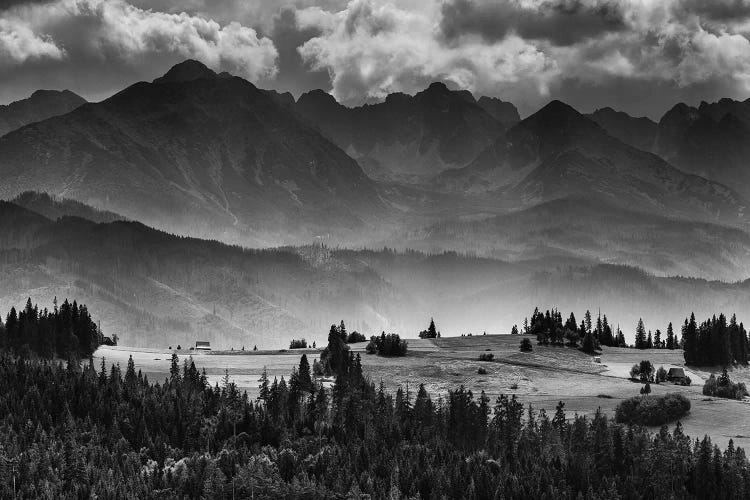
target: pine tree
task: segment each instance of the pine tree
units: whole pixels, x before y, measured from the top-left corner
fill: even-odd
[[[264,367],[261,376],[258,380],[259,384],[259,394],[256,401],[263,402],[264,406],[267,406],[270,394],[269,381],[267,370],[265,366]]]
[[[312,380],[311,375],[310,366],[306,354],[303,354],[300,360],[298,372],[298,377],[300,389],[305,392],[312,393],[314,389]]]
[[[673,350],[677,347],[675,341],[674,333],[672,324],[671,321],[668,325],[666,335],[666,348],[669,349]]]
[[[641,317],[638,322],[636,329],[635,340],[635,348],[640,349],[645,349],[647,344],[646,333],[645,326]]]
[[[698,344],[697,331],[697,326],[694,313],[691,313],[690,320],[686,319],[682,331],[683,346],[685,363],[689,365],[694,364],[698,361],[698,351],[700,348]]]
[[[648,332],[646,343],[645,346],[646,349],[652,349],[654,346],[652,338],[652,333],[650,329]]]
[[[662,335],[661,331],[657,328],[654,335],[653,343],[654,341],[654,347],[658,349],[658,348],[662,348],[662,338],[661,340]]]

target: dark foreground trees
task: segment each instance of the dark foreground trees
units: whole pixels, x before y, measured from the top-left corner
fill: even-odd
[[[71,357],[78,359],[89,357],[101,343],[114,344],[112,340],[104,337],[91,317],[85,305],[80,305],[75,301],[71,304],[67,299],[58,307],[57,299],[53,300],[53,310],[44,309],[40,310],[37,305],[33,305],[29,297],[25,307],[17,312],[13,307],[5,318],[5,324],[0,320],[0,349],[7,349],[21,355],[28,356],[32,353],[46,359],[56,357],[64,359]]]
[[[689,365],[706,366],[727,366],[735,364],[747,365],[750,360],[748,338],[747,333],[742,323],[738,323],[735,314],[728,323],[725,315],[721,314],[718,317],[714,316],[698,325],[694,315],[685,320],[682,330],[685,363]]]
[[[367,494],[374,498],[466,498],[471,499],[588,498],[746,498],[750,490],[750,469],[744,452],[731,444],[723,453],[707,439],[692,442],[678,426],[671,434],[665,427],[654,435],[641,428],[618,425],[599,412],[591,418],[576,415],[567,420],[562,403],[553,417],[525,407],[513,397],[501,396],[493,403],[484,395],[459,387],[434,401],[424,387],[402,388],[393,393],[368,381],[354,363],[349,371],[339,374],[332,389],[302,384],[299,368],[288,379],[260,380],[265,389],[257,402],[248,398],[228,379],[212,388],[190,360],[180,365],[175,354],[169,379],[153,385],[129,363],[123,374],[118,366],[99,371],[92,363],[79,367],[40,361],[23,361],[4,353],[0,358],[0,408],[1,498],[12,498],[14,475],[19,498],[82,498],[242,498],[334,498]]]

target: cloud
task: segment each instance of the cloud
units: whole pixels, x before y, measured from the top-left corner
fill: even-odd
[[[46,58],[59,60],[65,56],[65,51],[49,38],[43,35],[37,35],[29,24],[18,18],[8,17],[0,19],[0,67],[23,63],[29,60],[42,59]]]
[[[0,20],[0,67],[14,66],[13,73],[0,75],[0,83],[19,81],[26,72],[49,74],[46,70],[55,67],[59,72],[52,81],[80,81],[88,79],[107,81],[109,72],[120,77],[124,74],[153,77],[166,71],[169,65],[187,58],[195,58],[218,70],[226,70],[254,81],[271,78],[276,74],[278,53],[271,39],[260,35],[252,28],[233,21],[222,25],[213,20],[184,12],[178,13],[157,12],[136,7],[123,0],[56,0],[51,2],[35,2],[15,5],[4,11]],[[99,88],[98,92],[112,92],[133,81],[119,78],[115,88]],[[83,87],[90,87],[97,82],[82,82]],[[81,72],[77,78],[73,72]]]
[[[420,9],[408,10],[392,3],[381,3],[365,0],[353,0],[342,12],[326,13],[318,9],[308,9],[300,14],[300,18],[318,27],[322,34],[307,41],[299,49],[302,58],[316,69],[326,69],[330,74],[333,93],[340,101],[353,104],[364,99],[379,99],[392,92],[398,91],[411,92],[422,89],[429,80],[442,80],[473,91],[497,94],[502,86],[523,81],[523,88],[517,87],[521,94],[531,87],[534,94],[546,94],[548,81],[556,72],[556,65],[544,53],[522,39],[511,35],[490,44],[476,36],[451,46],[444,44],[437,32],[436,19],[440,12],[437,4],[427,5]]]
[[[747,35],[750,31],[750,1],[730,0],[703,3],[698,0],[510,0],[422,0],[417,4],[394,0],[352,0],[344,9],[331,11],[314,7],[297,10],[298,24],[317,27],[321,34],[303,43],[299,50],[305,62],[330,74],[333,93],[346,104],[380,98],[392,91],[416,92],[429,80],[443,80],[473,91],[512,100],[528,111],[541,105],[551,97],[578,89],[597,88],[623,93],[628,81],[639,90],[649,85],[671,94],[662,96],[666,108],[682,95],[695,96],[693,89],[720,88],[734,95],[750,92],[750,49]]]
[[[539,40],[547,40],[557,45],[570,45],[583,39],[600,35],[608,32],[624,30],[625,24],[619,3],[611,0],[561,0],[547,1],[539,3],[517,0],[498,2],[480,2],[469,0],[448,0],[442,6],[441,33],[449,40],[455,40],[470,34],[477,34],[489,42],[493,42],[504,39],[508,34],[513,33],[524,39]]]
[[[584,109],[605,104],[606,99],[623,103],[628,95],[634,109],[649,109],[655,116],[677,100],[716,96],[746,97],[750,91],[750,0],[174,0],[0,0],[0,101],[29,94],[43,82],[48,88],[66,85],[91,97],[105,96],[138,79],[152,79],[186,56],[199,59],[213,67],[244,76],[263,86],[300,93],[311,88],[328,88],[342,101],[350,105],[378,99],[393,91],[416,92],[436,80],[515,102],[525,112],[532,112],[551,98],[569,98]]]

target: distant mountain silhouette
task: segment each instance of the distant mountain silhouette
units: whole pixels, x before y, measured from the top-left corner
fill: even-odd
[[[730,185],[747,197],[750,197],[750,100],[736,101],[729,99],[723,99],[715,103],[703,103],[697,108],[681,104],[675,106],[663,116],[658,125],[658,133],[655,143],[654,151],[676,166],[688,172]]]
[[[482,96],[476,103],[485,110],[499,122],[506,126],[514,125],[520,121],[520,117],[516,108],[512,103],[501,100],[497,98]]]
[[[466,168],[444,172],[439,179],[441,188],[466,191],[485,191],[500,190],[505,197],[514,197],[522,204],[534,204],[562,197],[596,195],[622,206],[696,220],[714,220],[724,222],[745,222],[744,207],[748,204],[745,199],[727,186],[682,172],[657,156],[624,143],[565,103],[554,101],[509,130]]]
[[[69,112],[85,103],[85,99],[68,90],[59,91],[51,90],[36,90],[29,98],[13,102],[7,105],[0,105],[0,136],[26,125]]]
[[[445,169],[463,166],[501,134],[507,126],[518,121],[518,113],[512,104],[485,98],[478,103],[468,91],[451,91],[443,83],[433,83],[427,89],[412,96],[399,93],[391,94],[381,103],[350,108],[341,105],[330,95],[320,90],[311,91],[302,95],[296,103],[296,110],[353,157],[358,160],[370,175],[383,180],[403,180],[416,183]]]
[[[217,74],[195,60],[178,64],[152,83],[138,82],[101,103],[86,104],[65,115],[39,122],[0,138],[0,175],[3,179],[0,196],[9,198],[27,190],[37,190],[74,199],[171,231],[258,245],[268,245],[309,240],[316,235],[363,228],[386,209],[373,184],[353,159],[265,92],[240,78]]]
[[[644,151],[653,151],[657,131],[657,124],[649,118],[643,117],[633,117],[621,111],[616,111],[609,107],[605,107],[597,110],[593,113],[587,116],[596,123],[608,133],[623,142]]]

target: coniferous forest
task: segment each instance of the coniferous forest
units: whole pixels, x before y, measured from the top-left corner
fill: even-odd
[[[599,411],[592,417],[566,414],[562,401],[552,415],[526,407],[514,397],[501,396],[495,400],[460,387],[434,399],[423,386],[400,388],[393,395],[364,376],[359,358],[339,345],[342,336],[330,334],[328,349],[336,354],[334,386],[326,390],[313,377],[305,354],[288,378],[270,380],[265,372],[259,381],[259,397],[252,401],[226,377],[212,388],[190,358],[181,363],[174,353],[168,379],[154,382],[136,371],[131,358],[123,373],[119,365],[97,367],[90,361],[65,363],[31,354],[11,342],[0,357],[0,496],[28,498],[364,498],[582,498],[746,498],[750,491],[750,466],[744,451],[731,444],[722,451],[707,438],[693,439],[685,435],[678,423],[672,432],[666,427],[654,433],[643,427],[618,424]],[[20,315],[30,324],[26,310]]]

